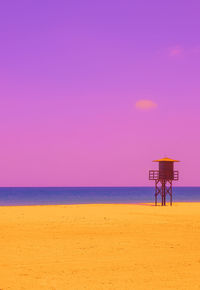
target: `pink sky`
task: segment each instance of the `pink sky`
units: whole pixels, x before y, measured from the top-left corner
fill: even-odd
[[[142,186],[153,185],[148,179],[148,170],[156,167],[152,160],[166,156],[181,160],[176,166],[180,173],[180,181],[176,185],[200,186],[199,170],[200,156],[200,136],[199,132],[200,122],[200,41],[199,36],[200,22],[199,15],[200,1],[113,1],[66,1],[62,0],[52,1],[12,1],[1,2],[0,17],[0,77],[1,81],[0,102],[0,186]]]

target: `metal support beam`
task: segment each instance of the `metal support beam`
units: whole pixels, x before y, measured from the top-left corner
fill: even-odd
[[[158,195],[162,196],[161,197],[161,204],[162,206],[166,206],[166,200],[167,194],[169,195],[170,199],[170,204],[172,207],[172,180],[162,180],[158,179],[156,180],[155,181],[155,206],[157,206],[158,202]]]

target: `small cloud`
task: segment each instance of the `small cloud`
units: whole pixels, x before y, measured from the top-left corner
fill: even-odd
[[[183,51],[183,50],[180,46],[176,46],[169,49],[169,55],[173,57],[176,56],[181,55]]]
[[[137,101],[135,105],[136,109],[144,111],[148,111],[156,108],[157,106],[158,105],[154,102],[150,100],[143,99],[138,101]]]

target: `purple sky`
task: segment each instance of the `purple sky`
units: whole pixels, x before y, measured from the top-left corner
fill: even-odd
[[[178,185],[200,185],[200,33],[200,1],[171,0],[165,1],[156,0],[87,1],[45,0],[25,1],[7,0],[0,3],[0,122],[0,186],[120,186],[153,185],[148,179],[148,170],[156,167],[152,160],[166,156],[181,160],[175,167],[180,170],[181,179]]]

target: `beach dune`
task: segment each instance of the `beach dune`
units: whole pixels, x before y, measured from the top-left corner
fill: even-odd
[[[200,203],[176,203],[171,207],[166,207],[146,205],[116,204],[35,206],[0,207],[0,289],[69,289],[75,290],[88,289],[92,290],[99,289],[177,289],[200,289]]]

